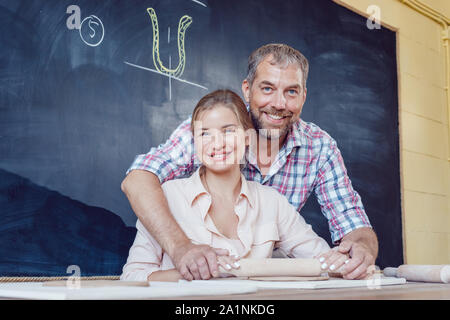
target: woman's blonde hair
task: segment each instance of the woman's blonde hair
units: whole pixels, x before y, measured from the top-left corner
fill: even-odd
[[[246,130],[253,128],[253,125],[249,114],[245,104],[241,98],[236,93],[231,90],[227,89],[219,89],[208,94],[201,98],[194,109],[192,114],[191,125],[191,130],[194,134],[194,123],[198,118],[200,113],[204,111],[213,109],[217,106],[223,106],[231,110],[236,116],[240,125],[242,125],[243,129]]]

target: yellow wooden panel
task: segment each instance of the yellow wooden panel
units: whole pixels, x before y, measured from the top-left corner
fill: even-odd
[[[445,120],[442,122],[448,125],[449,125],[449,118],[448,114],[450,106],[447,107],[447,105],[443,105],[442,107],[443,111],[442,113],[444,114],[443,119]]]
[[[448,122],[446,115],[446,100],[445,91],[443,88],[439,88],[415,77],[407,73],[402,73],[399,77],[401,91],[399,92],[400,98],[400,109],[434,120],[444,123]]]
[[[402,124],[401,129],[402,143],[402,147],[407,150],[433,156],[442,159],[446,159],[447,155],[446,151],[447,145],[447,126],[441,123],[421,117],[417,115],[406,112],[402,112]]]
[[[405,37],[438,53],[442,52],[441,29],[440,25],[423,15],[406,6],[401,9],[399,16],[398,14],[396,24],[398,27],[398,31],[400,35]]]
[[[450,161],[448,161],[447,172],[447,180],[450,181]],[[448,195],[447,194],[448,200],[448,211],[447,211],[450,216],[450,191]],[[450,160],[450,155],[449,158]],[[450,150],[449,151],[450,153]],[[450,190],[450,187],[449,188]]]
[[[404,207],[404,222],[403,224],[405,231],[434,232],[450,232],[450,220],[448,210],[448,198],[444,196],[423,193],[405,190],[403,195],[404,199],[403,203]]]
[[[420,0],[420,2],[426,5],[434,10],[439,12],[446,16],[446,17],[450,18],[450,1],[448,0]]]
[[[421,64],[424,68],[423,78],[427,80],[432,84],[441,88],[446,88],[445,69],[445,60],[441,54],[426,47],[425,51],[426,57],[424,62],[423,60]]]
[[[401,91],[399,92],[400,98],[400,109],[428,118],[441,122],[446,123],[448,122],[446,115],[446,94],[444,89],[430,84],[407,73],[402,73],[399,77]]]
[[[449,258],[449,248],[447,238],[448,240],[448,234],[446,233],[432,233],[429,235],[430,239],[430,244],[429,251],[430,249],[432,256],[433,254],[433,263],[431,264],[448,264],[450,263]]]
[[[444,70],[445,64],[441,54],[413,40],[411,40],[400,34],[397,39],[399,40],[398,53],[399,61],[398,61],[400,72],[405,72],[417,78],[427,82],[440,88],[445,88],[445,83]]]
[[[448,238],[447,244],[448,248],[447,255],[448,253],[448,258],[449,262],[448,260],[447,264],[450,264],[450,237],[450,233],[447,233],[447,240]]]
[[[414,232],[406,232],[406,254],[405,261],[409,264],[448,264],[449,260],[448,249],[449,251],[448,240],[448,234],[444,233]]]
[[[431,243],[430,240],[429,233],[425,232],[405,232],[406,242],[406,253],[405,262],[408,264],[432,264],[433,259],[428,249]]]
[[[438,203],[435,205],[442,208],[438,208],[435,212],[428,211],[430,215],[430,228],[431,232],[449,233],[450,231],[450,218],[448,210],[445,210],[445,207],[442,205],[446,202],[444,201]]]
[[[448,192],[448,161],[435,158],[421,154],[408,151],[403,149],[402,156],[402,174],[405,191],[406,190],[416,191],[441,195],[447,196]]]
[[[398,43],[398,56],[399,60],[398,63],[400,72],[404,73],[408,73],[420,79],[423,77],[422,71],[425,66],[423,62],[426,60],[426,47],[419,44],[417,42],[405,37],[405,36],[401,34],[397,37]]]

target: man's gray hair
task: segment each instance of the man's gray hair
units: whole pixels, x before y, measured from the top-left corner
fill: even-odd
[[[297,63],[300,67],[302,72],[303,78],[303,91],[306,87],[306,81],[308,76],[309,68],[309,64],[307,58],[301,53],[297,50],[285,44],[273,44],[267,44],[255,50],[250,56],[248,60],[248,72],[246,78],[251,87],[253,83],[256,74],[256,70],[261,61],[268,56],[272,56],[271,64],[283,67],[287,67],[290,63]]]

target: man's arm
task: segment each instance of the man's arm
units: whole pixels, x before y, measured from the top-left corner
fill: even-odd
[[[209,279],[211,275],[215,277],[219,275],[217,263],[217,254],[227,254],[227,250],[214,249],[205,245],[196,245],[192,244],[171,214],[167,201],[157,176],[150,172],[142,170],[133,170],[126,177],[121,185],[122,190],[126,195],[130,203],[133,210],[143,225],[152,235],[160,245],[170,256],[179,272],[186,280],[199,279]]]
[[[334,140],[330,140],[330,142],[326,149],[328,153],[324,157],[325,160],[318,173],[318,182],[315,191],[323,213],[327,217],[332,237],[333,242],[339,243],[338,250],[332,250],[324,256],[322,268],[332,272],[337,270],[340,266],[345,265],[340,271],[346,279],[363,279],[366,275],[367,267],[374,264],[378,253],[378,242],[365,211],[359,195],[353,188],[343,161],[342,156]],[[350,255],[348,261],[338,253]]]

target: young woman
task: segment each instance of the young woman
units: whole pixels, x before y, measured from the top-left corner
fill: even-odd
[[[298,213],[288,200],[274,189],[246,179],[241,173],[241,167],[249,141],[249,131],[253,128],[252,123],[245,105],[239,96],[230,90],[217,90],[205,96],[199,101],[192,114],[191,125],[197,159],[203,164],[191,177],[167,181],[162,186],[172,213],[180,226],[193,243],[206,244],[214,248],[228,249],[230,256],[219,256],[219,265],[228,270],[239,267],[237,260],[241,258],[270,258],[274,248],[279,248],[290,257],[303,258],[316,257],[331,250],[325,240],[319,237]],[[138,220],[136,224],[137,234],[121,276],[121,280],[150,281],[176,281],[183,278],[174,267],[170,258]]]

